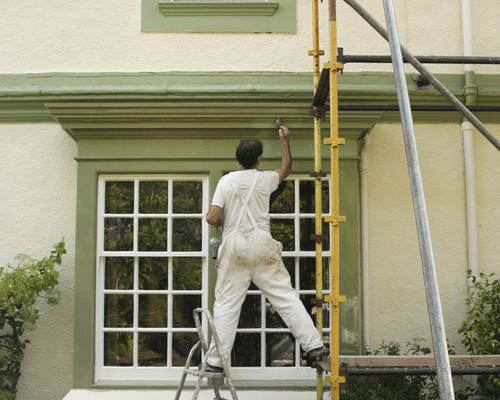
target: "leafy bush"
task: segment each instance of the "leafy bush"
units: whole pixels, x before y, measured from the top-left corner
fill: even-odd
[[[481,272],[479,278],[472,276],[470,269],[468,272],[468,278],[471,279],[474,286],[474,292],[470,294],[466,301],[469,308],[466,319],[463,322],[458,332],[463,334],[462,342],[470,353],[481,355],[493,355],[500,354],[500,324],[499,320],[500,310],[500,279],[494,279],[494,274],[487,275]],[[485,396],[482,398],[500,400],[500,376],[492,376],[490,377],[480,378],[478,382],[480,387],[469,389],[470,393]]]
[[[29,341],[20,339],[26,329],[33,329],[35,323],[39,317],[39,311],[35,304],[36,300],[41,297],[45,298],[50,306],[59,303],[59,294],[54,290],[58,282],[59,273],[56,269],[56,265],[61,265],[62,257],[66,253],[64,240],[55,245],[48,258],[38,261],[24,255],[17,256],[18,264],[15,268],[10,265],[0,268],[0,400],[15,400],[18,380],[21,375],[20,370],[24,352]]]
[[[423,376],[396,376],[392,377],[382,377],[358,378],[352,377],[348,378],[340,395],[340,400],[405,400],[410,399],[414,400],[423,399],[430,400],[439,399],[438,389],[435,377]],[[401,355],[401,344],[393,342],[383,343],[373,352],[367,350],[367,355],[381,355],[394,356]],[[414,342],[407,342],[405,355],[413,355],[426,354],[431,351],[426,348],[421,348],[422,339],[414,339]]]

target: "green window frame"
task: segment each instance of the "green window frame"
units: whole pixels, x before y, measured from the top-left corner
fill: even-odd
[[[259,0],[250,1],[246,0],[218,1],[196,0],[192,1],[178,0],[142,0],[141,13],[141,32],[174,32],[182,33],[186,32],[209,33],[296,33],[296,0],[277,0],[273,1]]]

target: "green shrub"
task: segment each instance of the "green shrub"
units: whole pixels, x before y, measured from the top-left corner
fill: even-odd
[[[59,303],[59,294],[54,290],[58,282],[59,274],[55,267],[61,264],[62,256],[66,253],[64,240],[55,245],[48,258],[38,261],[23,255],[16,257],[18,264],[15,268],[10,265],[0,268],[0,400],[15,400],[17,388],[24,351],[30,340],[20,340],[26,329],[33,329],[35,323],[39,317],[39,311],[35,303],[38,298],[45,298],[50,306]]]
[[[468,278],[471,279],[474,286],[474,292],[470,294],[466,301],[469,308],[466,318],[459,329],[458,332],[463,334],[462,342],[471,354],[484,355],[500,355],[500,279],[494,279],[494,274],[486,275],[482,272],[479,278],[472,276],[470,269],[468,272]],[[470,393],[483,396],[483,398],[495,400],[500,399],[500,376],[491,376],[478,379],[479,386],[476,388],[468,389]]]

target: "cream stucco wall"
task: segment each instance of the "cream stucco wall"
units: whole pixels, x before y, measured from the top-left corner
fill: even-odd
[[[66,243],[67,255],[63,257],[58,288],[63,296],[58,306],[47,306],[44,302],[40,303],[41,315],[34,331],[26,332],[23,338],[30,339],[22,366],[22,375],[20,379],[17,400],[51,400],[60,399],[70,390],[72,383],[73,314],[75,208],[76,194],[76,144],[57,124],[39,125],[0,125],[0,224],[2,231],[0,235],[0,265],[15,264],[14,256],[21,253],[40,259],[49,255],[53,245],[64,238]]]
[[[110,1],[92,0],[81,2],[28,0],[21,2],[0,2],[0,36],[2,40],[0,73],[85,72],[190,71],[312,71],[312,58],[307,55],[312,46],[311,5],[308,0],[297,0],[297,34],[185,34],[141,33],[141,0]],[[431,1],[394,0],[401,40],[414,55],[462,55],[461,22],[461,0]],[[339,46],[345,48],[345,54],[389,54],[388,44],[343,1],[338,1]],[[483,0],[473,3],[474,43],[477,55],[499,55],[500,42],[490,40],[493,32],[498,32],[497,17],[500,5],[496,0]],[[321,27],[321,47],[328,52],[328,2],[319,3]],[[385,25],[382,3],[364,0],[359,2]],[[391,70],[389,65],[367,64],[350,64],[348,71],[371,70]],[[461,72],[461,66],[432,66],[434,72]],[[483,67],[480,73],[492,68]]]
[[[371,144],[368,150],[369,175],[369,218],[371,343],[373,348],[382,342],[396,341],[403,345],[417,337],[426,339],[428,347],[432,345],[414,213],[402,134],[400,125],[377,125],[371,134]],[[463,149],[460,125],[416,125],[415,129],[435,258],[447,337],[458,353],[464,353],[457,330],[464,318],[466,308],[464,300],[467,294],[467,249]],[[477,176],[480,254],[480,270],[486,272],[499,272],[499,230],[495,225],[499,218],[500,208],[496,199],[500,194],[498,179],[500,164],[500,154],[477,132],[475,139],[477,163]]]

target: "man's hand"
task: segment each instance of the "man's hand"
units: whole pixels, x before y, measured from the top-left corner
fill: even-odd
[[[284,126],[280,126],[279,131],[279,135],[280,139],[283,144],[287,144],[289,143],[291,134],[288,128]]]

